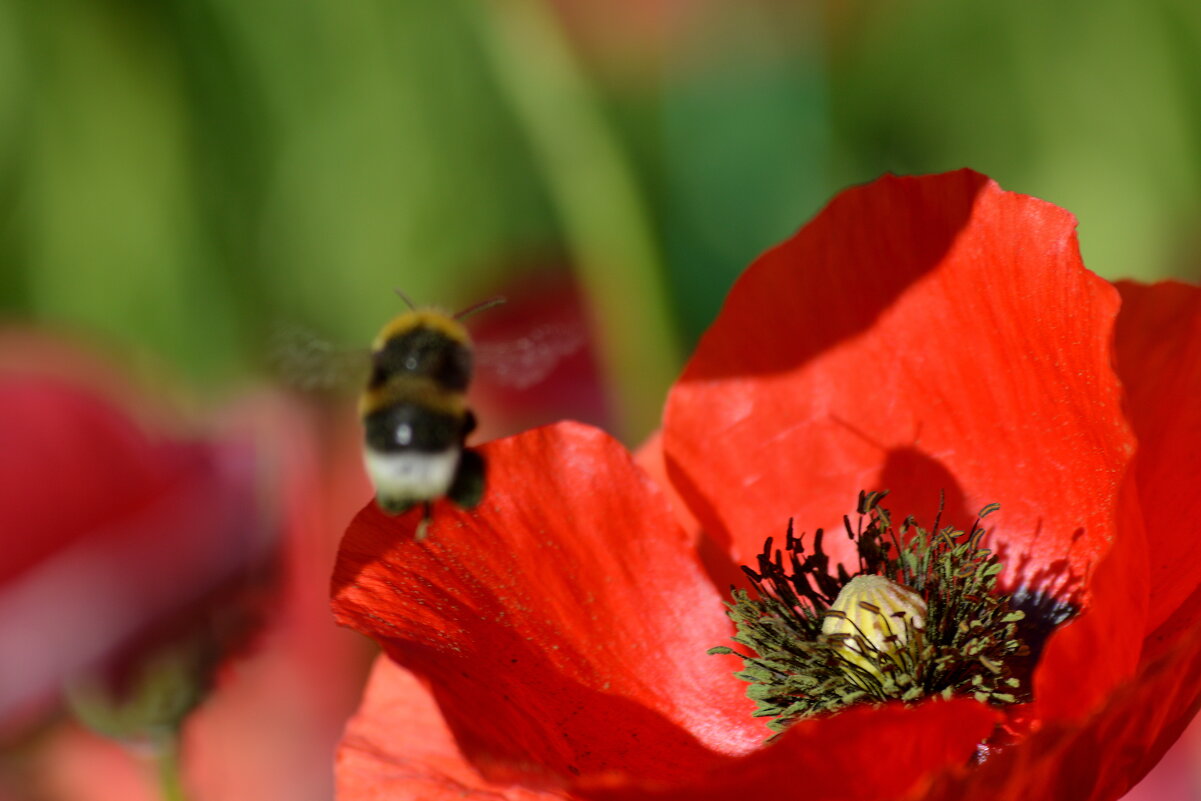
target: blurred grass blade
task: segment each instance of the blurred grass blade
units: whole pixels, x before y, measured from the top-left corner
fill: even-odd
[[[657,425],[665,393],[679,368],[678,350],[669,316],[660,255],[634,171],[605,120],[584,71],[565,40],[557,21],[540,0],[510,0],[504,3],[467,1],[478,19],[483,46],[495,70],[496,78],[526,133],[556,205],[571,257],[586,290],[617,415],[618,433],[629,441],[637,441]]]

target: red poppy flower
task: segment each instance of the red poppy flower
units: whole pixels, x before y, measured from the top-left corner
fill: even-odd
[[[134,657],[138,646],[173,638],[175,629],[195,623],[194,614],[220,591],[223,597],[241,597],[241,583],[270,560],[276,540],[258,491],[256,455],[249,441],[199,439],[175,435],[160,412],[125,389],[122,382],[76,352],[33,335],[12,332],[0,339],[0,503],[5,515],[0,577],[0,642],[5,642],[4,679],[0,684],[0,722],[55,692],[63,680]],[[223,616],[220,634],[232,633],[225,624],[241,626],[241,616]]]
[[[335,523],[354,511],[368,486],[360,466],[361,454],[349,433],[354,418],[342,418],[338,429],[322,440],[319,420],[302,406],[273,393],[258,393],[223,411],[223,427],[252,437],[270,453],[283,532],[280,589],[250,650],[224,662],[210,697],[186,719],[182,732],[181,781],[188,798],[216,801],[251,798],[319,801],[333,797],[330,755],[346,718],[356,704],[370,656],[366,642],[330,621],[324,583],[333,560]],[[161,798],[152,752],[128,747],[65,723],[42,735],[26,750],[17,769],[0,763],[0,789],[10,780],[28,795],[46,801],[137,801]]]
[[[759,259],[738,282],[667,400],[661,455],[668,493],[605,434],[572,423],[540,429],[482,447],[491,469],[485,502],[470,514],[439,503],[428,539],[414,543],[415,514],[390,519],[370,503],[354,520],[343,542],[333,580],[337,619],[375,638],[386,651],[338,755],[341,798],[453,798],[473,791],[503,798],[1113,799],[1155,764],[1201,704],[1201,562],[1195,557],[1201,463],[1201,291],[1184,285],[1112,286],[1082,268],[1071,214],[1041,201],[1001,190],[984,176],[965,171],[924,178],[888,178],[843,193],[795,236]],[[796,723],[769,745],[732,655],[705,655],[730,637],[722,592],[737,564],[752,564],[768,536],[781,539],[790,519],[801,530],[838,529],[860,490],[884,488],[893,512],[931,522],[943,493],[946,520],[965,526],[980,507],[998,501],[1002,512],[988,518],[989,544],[1004,556],[1006,589],[1077,606],[1080,613],[1049,636],[1032,676],[1033,699],[1010,714],[968,698],[865,706]],[[1001,721],[1020,722],[1007,742],[995,738]],[[704,536],[698,541],[679,521],[695,520]]]

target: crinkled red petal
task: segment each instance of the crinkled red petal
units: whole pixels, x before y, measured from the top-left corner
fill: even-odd
[[[359,801],[393,801],[397,799],[421,799],[431,801],[455,801],[476,796],[503,801],[548,801],[566,798],[563,793],[489,782],[463,757],[432,696],[419,679],[382,655],[377,660],[363,698],[361,711],[350,720],[337,754],[336,781],[338,798]]]
[[[931,523],[941,490],[946,493],[947,520],[964,526],[987,503],[1000,502],[1001,512],[988,520],[1013,582],[1061,593],[1064,581],[1089,579],[1118,533],[1121,488],[1134,443],[1122,412],[1120,386],[1111,367],[1111,332],[1119,301],[1113,287],[1082,268],[1071,214],[1037,199],[1004,191],[983,175],[964,171],[920,178],[887,178],[843,193],[791,239],[762,256],[740,278],[669,398],[663,431],[669,474],[707,532],[723,539],[743,562],[761,548],[765,536],[781,536],[791,517],[800,530],[839,527],[861,489],[890,488],[889,508]],[[1056,685],[1059,714],[1078,714],[1092,707],[1117,681],[1132,674],[1138,657],[1125,635],[1143,626],[1138,530],[1130,532],[1132,557],[1115,571],[1116,593],[1134,606],[1110,606],[1089,625],[1075,624],[1077,638],[1105,629],[1107,636],[1091,644],[1092,671]],[[1047,655],[1052,663],[1066,657],[1053,638]]]
[[[1161,657],[1141,670],[1137,677],[1113,693],[1099,709],[1080,725],[1051,725],[1010,750],[1002,752],[979,767],[948,778],[926,797],[926,801],[1107,801],[1119,798],[1154,766],[1183,731],[1201,704],[1201,633],[1194,629],[1179,637]]]
[[[671,786],[618,771],[579,777],[571,791],[490,781],[464,756],[426,687],[413,675],[382,655],[377,662],[359,711],[349,723],[336,760],[338,797],[347,801],[402,798],[447,799],[490,793],[500,799],[527,800],[565,798],[642,801],[677,799],[695,801],[765,797],[811,801],[826,799],[880,801],[920,790],[946,765],[961,765],[970,758],[978,742],[986,738],[997,719],[997,711],[963,698],[947,703],[937,701],[917,707],[858,708],[822,721],[798,724],[775,744],[741,757],[715,758],[710,768]]]
[[[369,504],[353,521],[342,544],[334,578],[334,610],[339,621],[379,640],[391,656],[428,681],[464,752],[494,780],[513,764],[564,778],[620,770],[651,781],[678,782],[709,765],[721,755],[750,750],[764,737],[742,683],[731,676],[741,663],[732,656],[707,656],[706,649],[726,643],[732,631],[719,594],[700,567],[689,536],[679,527],[660,488],[635,465],[623,447],[601,431],[566,422],[494,442],[479,449],[489,465],[487,494],[479,507],[469,513],[439,501],[426,540],[413,541],[419,511],[393,518]]]
[[[796,724],[772,746],[746,756],[727,760],[707,774],[695,775],[685,787],[660,788],[623,785],[580,790],[580,795],[598,801],[722,801],[735,798],[768,798],[783,801],[879,801],[919,797],[940,771],[969,762],[978,744],[989,736],[999,716],[996,710],[963,697],[946,702],[936,700],[914,707],[891,705],[879,708],[859,707],[822,720]]]
[[[1124,282],[1117,284],[1123,300],[1115,331],[1117,370],[1126,390],[1128,410],[1140,446],[1135,461],[1135,476],[1147,532],[1150,567],[1150,592],[1149,631],[1169,623],[1157,633],[1154,647],[1158,648],[1201,620],[1201,605],[1195,601],[1180,609],[1201,584],[1201,542],[1196,521],[1201,520],[1201,302],[1201,288],[1170,282],[1149,286]],[[1169,622],[1178,609],[1183,614]]]

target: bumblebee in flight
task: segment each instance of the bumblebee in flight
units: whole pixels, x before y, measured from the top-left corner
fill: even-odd
[[[431,518],[433,501],[444,496],[464,509],[478,505],[484,491],[485,467],[482,456],[464,447],[476,421],[465,397],[474,371],[485,376],[492,385],[524,390],[541,382],[560,361],[581,349],[587,340],[585,327],[573,321],[556,320],[523,330],[519,336],[473,344],[461,321],[471,315],[506,301],[495,297],[455,314],[415,306],[402,292],[396,292],[410,308],[384,325],[370,348],[343,350],[300,326],[280,326],[274,333],[270,356],[275,370],[294,388],[306,392],[359,390],[358,409],[364,428],[364,462],[380,508],[390,514],[400,514],[421,503],[424,513],[415,537],[423,540]]]
[[[476,506],[483,497],[486,467],[482,455],[464,448],[467,436],[474,430],[477,422],[465,399],[472,375],[474,355],[470,337],[461,322],[462,318],[505,301],[496,297],[451,316],[431,308],[416,308],[403,293],[397,292],[411,309],[386,323],[372,345],[370,373],[358,404],[364,428],[364,460],[380,508],[390,514],[400,514],[421,503],[425,512],[414,538],[423,540],[432,514],[432,502],[443,495],[464,509]]]

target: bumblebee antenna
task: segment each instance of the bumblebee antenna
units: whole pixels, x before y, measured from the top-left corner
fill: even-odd
[[[416,311],[417,307],[405,292],[398,288],[394,288],[395,294],[399,296],[412,311]]]
[[[496,296],[482,301],[454,314],[453,317],[457,320],[462,320],[477,313],[501,304],[506,303],[506,298],[502,296]]]

